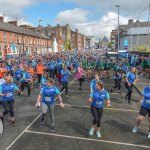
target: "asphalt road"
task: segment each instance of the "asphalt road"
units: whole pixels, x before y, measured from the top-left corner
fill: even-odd
[[[39,90],[35,88],[33,92],[32,90],[32,95],[31,99],[28,99],[24,96],[16,97],[15,110],[16,119],[17,123],[16,127],[11,127],[9,120],[9,116],[5,118],[4,131],[4,135],[0,141],[0,150],[6,149],[17,150],[51,150],[49,149],[58,150],[97,150],[101,149],[106,150],[133,150],[150,149],[150,141],[147,139],[148,125],[146,121],[143,122],[140,132],[134,135],[131,131],[135,123],[135,119],[138,113],[140,106],[140,102],[139,104],[140,97],[137,91],[134,89],[132,100],[132,105],[127,104],[124,98],[126,90],[123,84],[122,87],[122,94],[118,94],[116,89],[111,95],[111,101],[112,107],[110,108],[105,107],[103,114],[101,132],[102,136],[101,140],[97,139],[95,135],[93,137],[89,137],[88,134],[92,120],[89,103],[87,102],[90,92],[90,82],[88,79],[83,85],[83,89],[80,91],[78,88],[78,82],[72,78],[70,82],[69,91],[69,98],[66,98],[62,93],[63,100],[66,105],[64,108],[59,108],[57,99],[56,98],[55,115],[56,132],[52,133],[49,129],[50,122],[48,114],[47,116],[45,124],[41,126],[40,123],[40,108],[34,108],[35,101],[36,101]],[[113,79],[104,79],[105,89],[108,90],[113,86]]]

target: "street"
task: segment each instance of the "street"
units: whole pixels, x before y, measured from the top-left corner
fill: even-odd
[[[5,117],[5,129],[3,138],[0,141],[1,149],[5,149],[16,150],[20,149],[25,150],[39,150],[43,149],[47,150],[52,149],[71,150],[88,149],[86,150],[110,149],[114,150],[127,149],[133,150],[148,149],[150,148],[150,144],[146,134],[147,134],[148,126],[146,121],[143,122],[140,132],[134,135],[131,131],[135,124],[135,119],[138,113],[140,106],[139,99],[140,101],[140,96],[135,88],[134,90],[132,100],[132,105],[127,104],[124,98],[126,90],[122,83],[122,94],[114,93],[110,94],[111,96],[111,103],[112,107],[110,108],[105,107],[103,114],[102,121],[102,126],[101,131],[102,137],[100,140],[96,138],[96,136],[91,137],[90,138],[88,134],[92,120],[92,117],[90,111],[90,106],[87,100],[89,96],[90,92],[90,83],[88,79],[85,83],[84,82],[82,91],[78,90],[78,83],[76,79],[72,78],[70,82],[69,89],[69,98],[66,98],[62,93],[63,100],[65,104],[65,108],[59,108],[57,99],[56,98],[55,114],[56,132],[52,133],[49,129],[49,125],[50,123],[48,114],[47,116],[45,124],[41,126],[40,123],[40,108],[33,108],[38,94],[38,88],[32,92],[31,99],[26,99],[26,96],[17,97],[16,100],[15,110],[17,123],[16,127],[10,127],[9,121]],[[105,90],[109,90],[113,85],[113,79],[104,79]]]

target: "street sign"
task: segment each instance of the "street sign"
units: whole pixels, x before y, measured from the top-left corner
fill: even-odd
[[[124,39],[124,48],[125,50],[128,49],[128,39]]]

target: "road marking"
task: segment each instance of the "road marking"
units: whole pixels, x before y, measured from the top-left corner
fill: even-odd
[[[90,85],[90,83],[88,82],[84,82],[83,85],[86,84]],[[104,83],[104,86],[107,85],[105,86],[110,85],[115,85],[113,84],[108,84]],[[79,82],[75,82],[72,84],[79,84]]]
[[[110,108],[104,108],[104,110],[108,110],[117,111],[129,112],[133,112],[138,113],[140,111],[134,110],[124,109]],[[85,108],[89,108],[90,110],[90,106],[86,106],[74,105],[68,104],[64,104],[66,108],[67,107],[74,107]],[[54,104],[57,106],[59,106],[59,104]]]
[[[42,113],[40,113],[30,124],[26,127],[14,141],[6,148],[6,150],[10,150],[8,149],[11,148],[12,145],[24,134],[27,130],[28,129],[29,129],[34,122],[40,117]],[[70,83],[68,86],[70,86],[76,79],[75,77]],[[56,102],[57,98],[57,96],[55,99]],[[62,93],[63,93],[63,92],[62,91]]]
[[[105,140],[101,140],[88,138],[78,137],[74,136],[62,135],[58,134],[54,134],[42,132],[33,131],[27,130],[24,132],[28,133],[41,135],[56,136],[54,137],[68,138],[80,140],[90,141],[101,142],[105,143],[114,144],[128,146],[136,147],[145,148],[150,148],[150,146],[142,145],[128,143],[118,142]]]

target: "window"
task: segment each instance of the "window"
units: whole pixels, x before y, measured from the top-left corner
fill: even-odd
[[[10,32],[10,42],[12,42],[12,34]]]
[[[14,34],[14,42],[17,43],[17,34]]]
[[[4,38],[4,42],[8,41],[7,40],[6,32],[3,33]]]

